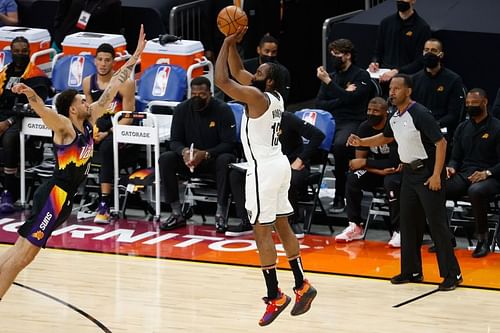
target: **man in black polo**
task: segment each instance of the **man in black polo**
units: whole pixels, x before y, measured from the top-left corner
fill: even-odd
[[[415,74],[413,78],[414,89],[411,98],[429,109],[443,131],[448,134],[447,138],[453,138],[453,134],[456,127],[461,120],[460,118],[464,105],[465,98],[462,80],[458,74],[443,66],[442,61],[444,55],[442,43],[437,39],[432,38],[426,41],[423,51],[423,58],[424,68]]]
[[[416,0],[401,0],[397,2],[397,13],[391,15],[383,19],[380,24],[378,34],[376,52],[372,62],[369,66],[370,71],[375,72],[380,68],[388,68],[392,70],[380,76],[380,82],[388,82],[395,74],[400,73],[412,74],[421,69],[422,54],[421,54],[425,41],[431,37],[431,31],[429,26],[425,20],[419,16],[414,8]]]
[[[459,265],[454,253],[452,243],[452,235],[448,227],[445,203],[444,178],[444,166],[446,147],[446,141],[429,110],[420,104],[411,100],[412,86],[411,76],[403,74],[397,74],[390,82],[390,93],[391,102],[397,109],[391,118],[383,133],[367,138],[360,139],[357,135],[350,135],[347,144],[354,146],[376,146],[396,140],[401,161],[404,165],[400,199],[401,220],[400,224],[401,240],[401,273],[391,279],[391,283],[398,284],[413,282],[419,282],[423,281],[421,254],[420,250],[427,219],[436,247],[440,276],[444,278],[443,282],[439,284],[439,290],[446,291],[455,289],[463,281]]]
[[[500,120],[489,115],[487,109],[487,96],[483,89],[476,88],[471,90],[467,95],[466,104],[466,111],[470,118],[461,123],[457,128],[454,138],[454,144],[451,159],[447,168],[446,195],[448,199],[456,200],[465,195],[469,197],[473,214],[476,222],[476,230],[478,242],[471,256],[477,258],[486,256],[489,250],[488,243],[488,208],[490,199],[496,194],[500,193]]]
[[[317,77],[322,81],[316,100],[316,107],[330,112],[334,117],[336,124],[335,138],[332,147],[335,163],[335,196],[331,213],[341,213],[345,207],[345,193],[346,175],[348,170],[349,162],[353,155],[352,147],[346,147],[345,143],[350,133],[354,132],[366,117],[366,109],[370,95],[370,78],[368,73],[354,64],[356,52],[354,46],[349,39],[338,39],[329,44],[329,48],[333,61],[334,72],[329,73],[321,66],[317,68]]]

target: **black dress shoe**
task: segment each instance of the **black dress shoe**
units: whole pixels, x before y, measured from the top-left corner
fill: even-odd
[[[215,222],[216,232],[219,233],[225,233],[227,229],[227,224],[224,218],[224,217],[215,215]]]
[[[176,214],[172,214],[165,220],[160,222],[159,228],[164,231],[172,230],[173,229],[184,226],[186,225],[186,221],[184,217],[181,215]]]
[[[479,240],[477,244],[475,249],[472,254],[472,257],[477,258],[483,257],[487,255],[489,251],[488,241],[486,240]]]
[[[463,279],[461,274],[457,274],[459,275],[454,275],[446,277],[443,281],[444,282],[440,283],[438,289],[441,291],[450,291],[456,289],[457,286],[463,282]]]
[[[406,275],[400,274],[393,277],[390,280],[392,284],[403,284],[412,282],[414,283],[418,283],[423,281],[423,277],[422,273],[412,273],[414,274]]]

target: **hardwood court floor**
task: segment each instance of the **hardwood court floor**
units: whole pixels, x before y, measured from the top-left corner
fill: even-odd
[[[260,271],[256,268],[91,253],[48,249],[15,281],[25,286],[36,289],[85,311],[87,315],[100,323],[101,327],[67,306],[15,284],[0,304],[1,332],[55,332],[255,332],[262,329],[256,323],[264,307],[259,298],[264,289]],[[383,280],[316,274],[307,274],[320,292],[310,312],[298,317],[291,317],[287,308],[265,331],[270,332],[488,332],[500,332],[500,318],[498,314],[500,299],[499,292],[466,288],[460,288],[453,292],[433,294],[398,308],[392,308],[396,304],[435,289],[433,285],[417,284],[394,286]],[[290,292],[292,284],[291,271],[279,271],[280,283],[283,290]],[[0,246],[0,251],[5,251],[8,246]]]
[[[265,292],[262,275],[258,268],[258,255],[252,237],[228,238],[214,232],[213,226],[191,225],[168,232],[159,231],[154,223],[137,220],[120,220],[105,226],[71,220],[59,228],[34,263],[17,278],[16,283],[0,303],[0,332],[254,332],[261,329],[257,323],[265,307],[260,298]],[[388,249],[383,242],[363,241],[347,244],[336,244],[331,236],[307,235],[301,242],[307,275],[319,290],[319,295],[310,312],[300,317],[291,317],[288,309],[265,331],[274,332],[500,332],[500,254],[496,253],[479,260],[470,258],[470,251],[460,249],[456,251],[464,274],[464,286],[477,288],[460,288],[453,292],[432,294],[397,308],[393,306],[434,290],[439,279],[435,257],[423,250],[425,284],[393,286],[386,279],[399,272],[399,250]],[[0,218],[0,243],[12,244],[17,237],[16,230],[23,223],[24,215]],[[290,295],[293,281],[291,271],[279,270],[280,286]],[[277,244],[280,268],[288,268],[281,245]],[[5,251],[9,245],[0,245],[0,252]]]

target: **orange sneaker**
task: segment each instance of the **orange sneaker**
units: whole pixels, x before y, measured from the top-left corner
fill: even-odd
[[[270,300],[266,297],[262,298],[267,305],[266,310],[259,322],[259,326],[264,326],[268,325],[274,321],[283,310],[287,307],[291,300],[291,298],[285,294],[278,290],[278,296],[276,299]]]
[[[312,301],[313,301],[317,294],[317,290],[311,285],[307,279],[304,279],[303,286],[298,290],[294,288],[294,292],[296,296],[296,300],[293,308],[291,311],[291,315],[294,316],[300,315],[306,312],[310,309]]]

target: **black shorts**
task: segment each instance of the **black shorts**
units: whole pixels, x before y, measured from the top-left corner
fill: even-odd
[[[73,203],[74,191],[67,191],[62,188],[66,186],[58,185],[55,181],[51,179],[39,187],[34,194],[33,204],[33,208],[29,217],[23,225],[19,228],[18,233],[29,241],[34,245],[40,247],[45,247],[46,243],[52,232],[64,222],[71,214]]]

